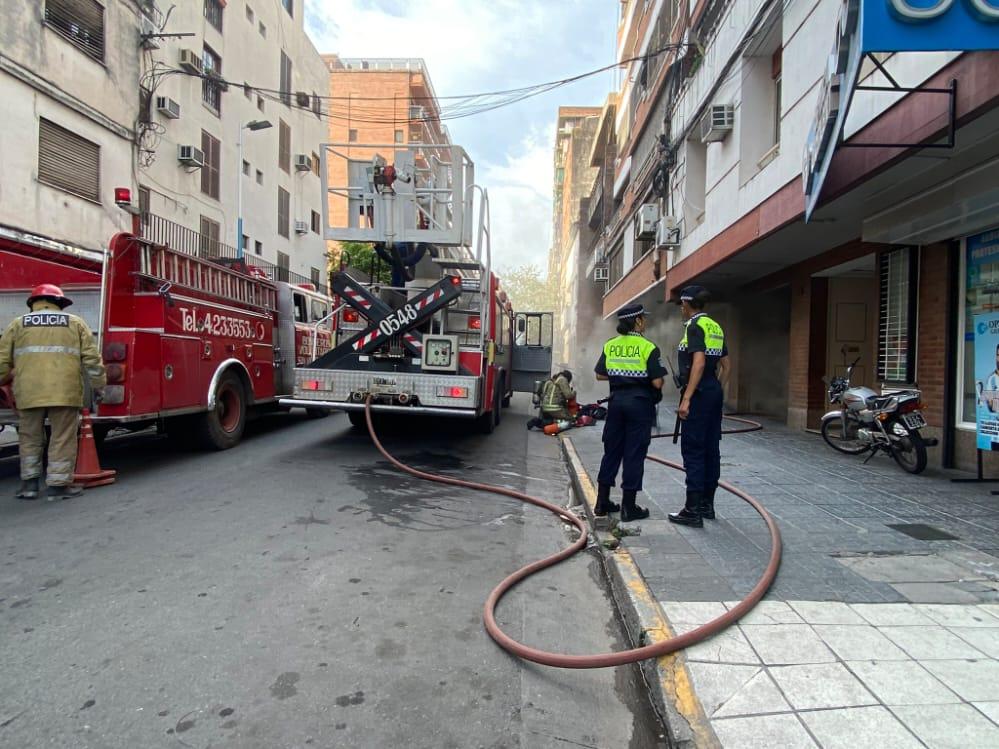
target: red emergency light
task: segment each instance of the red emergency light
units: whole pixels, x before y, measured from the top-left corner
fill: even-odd
[[[469,317],[468,322],[468,328],[471,330],[481,330],[481,319],[478,315],[473,317]]]
[[[463,398],[467,397],[468,389],[463,387],[454,386],[450,388],[450,397],[455,398]]]
[[[343,322],[348,323],[357,323],[359,320],[359,315],[358,311],[351,309],[345,309],[343,312]]]
[[[451,280],[452,285],[457,286],[461,285],[462,280],[461,277],[457,276],[452,276],[450,280]]]
[[[118,188],[114,188],[114,199],[116,204],[120,207],[130,207],[132,203],[131,196],[131,192],[129,188],[116,187]]]

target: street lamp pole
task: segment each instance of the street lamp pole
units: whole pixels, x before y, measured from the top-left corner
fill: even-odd
[[[273,127],[268,120],[254,120],[240,126],[238,137],[237,191],[237,258],[242,260],[244,256],[242,204],[243,151],[243,136],[244,130],[256,131]]]

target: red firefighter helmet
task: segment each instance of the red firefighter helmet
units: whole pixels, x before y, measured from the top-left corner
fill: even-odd
[[[27,305],[30,309],[32,304],[40,299],[44,299],[49,300],[58,305],[61,310],[73,304],[72,300],[65,296],[65,295],[59,286],[52,284],[41,284],[36,286],[27,300]]]

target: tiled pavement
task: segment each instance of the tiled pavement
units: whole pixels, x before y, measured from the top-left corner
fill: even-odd
[[[767,422],[764,432],[723,438],[723,478],[753,494],[774,515],[783,535],[784,553],[780,572],[765,601],[730,629],[684,652],[695,690],[721,744],[726,747],[999,747],[999,498],[990,494],[991,485],[951,484],[951,474],[930,471],[914,478],[880,455],[864,467],[862,459],[833,453],[819,438]],[[769,534],[754,510],[734,496],[718,494],[718,520],[702,529],[680,528],[665,521],[666,513],[683,506],[683,474],[649,463],[644,490],[653,518],[641,523],[641,534],[623,540],[676,632],[688,631],[720,614],[755,586],[769,554]],[[573,430],[568,435],[593,481],[601,454],[600,427]],[[890,526],[920,524],[954,538],[923,541]],[[653,440],[652,453],[679,461],[678,449],[669,439]]]

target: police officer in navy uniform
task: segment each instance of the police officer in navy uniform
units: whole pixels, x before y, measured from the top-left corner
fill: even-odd
[[[684,336],[678,348],[678,365],[682,394],[678,415],[681,420],[681,451],[686,477],[686,505],[680,512],[668,514],[670,522],[697,527],[703,527],[703,518],[714,520],[714,499],[720,476],[720,447],[723,404],[723,388],[719,379],[728,365],[728,351],[722,327],[703,311],[710,300],[710,293],[701,286],[689,286],[680,291],[680,302],[685,325]]]
[[[662,366],[659,348],[643,336],[646,325],[646,312],[641,304],[624,306],[618,313],[617,336],[607,341],[595,369],[596,379],[609,381],[610,397],[607,417],[603,432],[604,453],[598,476],[598,496],[594,514],[601,516],[620,510],[622,522],[648,518],[649,511],[636,505],[636,495],[642,488],[645,461],[655,417],[655,404],[661,400],[661,390],[666,369]],[[610,489],[615,486],[617,474],[623,462],[621,507],[610,501]]]

